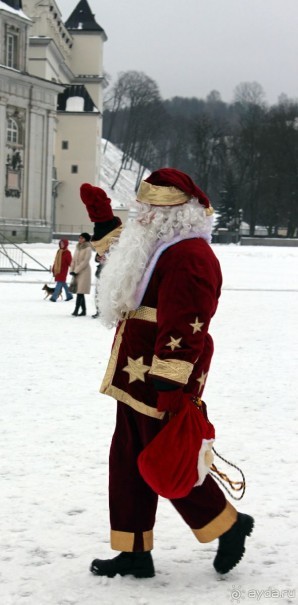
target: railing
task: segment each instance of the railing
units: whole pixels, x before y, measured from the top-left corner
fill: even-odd
[[[15,272],[19,273],[22,271],[49,271],[49,267],[46,267],[31,255],[9,239],[6,235],[0,232],[0,272]],[[24,263],[24,255],[34,261],[38,268],[34,267],[28,267],[27,263]]]

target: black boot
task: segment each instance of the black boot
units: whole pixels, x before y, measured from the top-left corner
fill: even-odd
[[[128,575],[132,575],[137,578],[148,578],[156,576],[152,557],[150,551],[146,552],[122,552],[117,556],[115,558],[106,560],[96,559],[91,563],[90,571],[95,575],[113,577],[118,574],[122,576]]]
[[[239,512],[237,520],[231,528],[221,536],[219,538],[219,544],[217,554],[213,563],[215,570],[219,573],[224,574],[228,572],[238,564],[242,557],[245,551],[245,540],[247,536],[251,535],[254,525],[254,519],[250,516]]]
[[[81,300],[80,298],[81,302],[80,303],[82,310],[80,313],[77,314],[80,316],[85,316],[86,314],[86,307],[85,298],[84,294],[80,294]]]
[[[76,303],[74,311],[72,314],[73,316],[77,316],[78,314],[79,309],[81,305],[81,296],[82,295],[78,294],[76,296]]]

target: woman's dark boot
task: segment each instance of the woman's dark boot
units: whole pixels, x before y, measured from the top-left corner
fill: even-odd
[[[83,310],[79,313],[77,314],[80,316],[85,316],[86,314],[86,307],[85,298],[84,294],[80,294],[81,300],[80,304],[82,309]]]
[[[77,294],[76,297],[76,303],[74,312],[72,314],[73,316],[77,316],[81,305],[81,294]]]
[[[113,577],[118,574],[122,576],[128,575],[132,575],[137,578],[148,578],[156,576],[152,557],[150,551],[146,552],[121,552],[119,555],[112,559],[103,560],[99,559],[95,559],[90,566],[90,571],[95,575]]]

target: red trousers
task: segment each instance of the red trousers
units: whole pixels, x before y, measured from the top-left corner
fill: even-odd
[[[153,530],[158,500],[158,496],[141,477],[137,464],[138,455],[144,448],[157,434],[168,420],[167,416],[161,420],[139,413],[125,403],[117,402],[117,415],[115,431],[111,442],[109,469],[109,494],[111,537],[111,547],[116,550],[129,552],[138,551],[147,551],[153,549]],[[222,491],[212,477],[208,474],[202,486],[194,487],[186,497],[170,501],[201,543],[208,542],[220,536],[234,524],[237,518],[237,512],[226,499]]]

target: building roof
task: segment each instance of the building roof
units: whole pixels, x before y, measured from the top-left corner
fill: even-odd
[[[103,33],[107,37],[102,27],[98,25],[87,1],[88,0],[80,0],[76,7],[69,17],[65,23],[65,27],[69,30],[97,31]]]
[[[16,10],[22,10],[22,0],[2,0],[3,2],[12,8]]]

